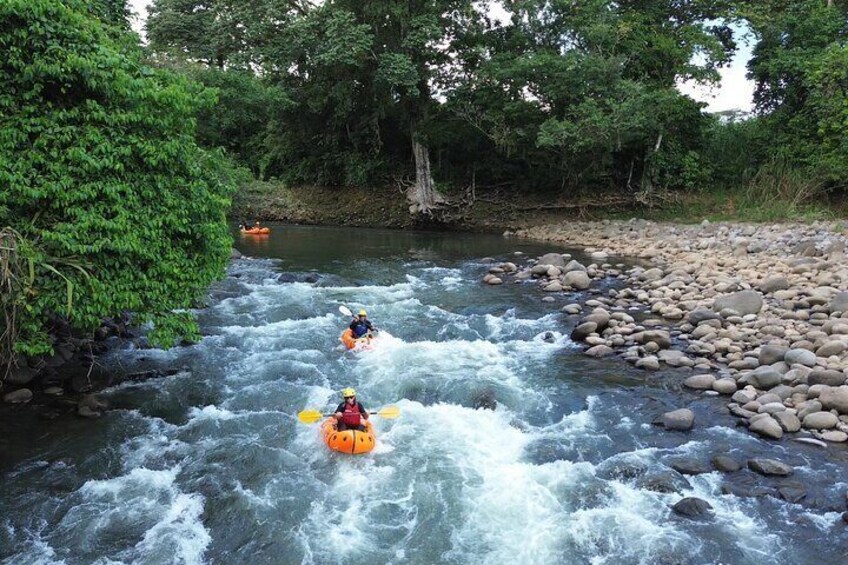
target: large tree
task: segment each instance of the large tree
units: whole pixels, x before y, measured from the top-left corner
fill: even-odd
[[[5,56],[0,61],[0,197],[0,226],[3,230],[3,332],[18,351],[32,354],[49,350],[50,342],[44,326],[50,316],[64,316],[77,329],[89,330],[100,324],[103,317],[134,311],[138,321],[154,321],[153,338],[165,343],[195,330],[189,315],[175,310],[190,308],[215,278],[221,275],[231,247],[226,216],[231,186],[217,156],[197,148],[194,117],[201,105],[215,102],[209,92],[182,77],[145,66],[135,36],[92,15],[90,3],[82,0],[6,0],[0,4],[0,42]]]

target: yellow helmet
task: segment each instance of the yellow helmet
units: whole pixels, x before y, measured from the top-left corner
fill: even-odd
[[[367,316],[367,313],[365,309],[361,309],[359,312],[359,316]]]
[[[352,388],[345,388],[342,392],[344,398],[355,397],[356,395],[356,391]]]

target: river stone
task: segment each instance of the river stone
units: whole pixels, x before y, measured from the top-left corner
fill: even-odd
[[[837,387],[843,385],[846,379],[846,375],[840,371],[832,370],[814,370],[807,376],[807,384],[811,386],[820,384],[832,387]]]
[[[692,487],[688,480],[679,473],[667,469],[666,471],[644,477],[637,481],[637,486],[642,489],[654,492],[665,493],[679,493],[685,490],[690,490]]]
[[[606,345],[600,344],[590,348],[583,353],[586,355],[592,357],[598,358],[610,356],[614,353],[614,350]]]
[[[737,417],[749,419],[757,415],[756,413],[745,409],[736,404],[732,404],[728,407],[731,414]]]
[[[822,411],[809,414],[803,419],[802,423],[803,427],[810,429],[830,429],[836,427],[839,421],[836,415],[829,412]]]
[[[796,504],[806,497],[806,491],[803,485],[799,484],[794,484],[790,485],[786,485],[782,486],[777,490],[781,498],[789,503]]]
[[[587,268],[576,260],[572,260],[562,268],[562,272],[565,273],[576,271],[586,272]]]
[[[591,284],[591,280],[585,272],[575,270],[565,274],[562,279],[564,284],[579,290],[584,290],[589,288]]]
[[[693,518],[708,515],[712,512],[712,506],[706,501],[702,499],[694,497],[685,497],[672,506],[672,510],[676,513],[688,517]]]
[[[848,347],[844,341],[831,341],[823,345],[816,350],[816,356],[826,358],[835,355],[841,355]]]
[[[635,366],[642,369],[649,370],[658,370],[660,367],[659,361],[657,357],[652,355],[650,355],[636,361]]]
[[[724,296],[718,297],[714,300],[713,310],[719,312],[728,309],[733,310],[743,316],[750,314],[755,314],[759,313],[763,305],[763,301],[762,294],[756,291],[746,290]]]
[[[501,269],[503,269],[504,272],[509,273],[513,273],[517,271],[518,269],[517,267],[514,263],[510,262],[505,262],[500,265]]]
[[[803,365],[809,367],[815,366],[817,361],[816,354],[805,349],[791,349],[786,352],[784,359],[785,362],[790,365],[797,364]]]
[[[769,476],[769,475],[778,476],[790,476],[793,472],[793,467],[776,460],[764,458],[754,458],[747,461],[749,469],[759,474]]]
[[[45,395],[52,396],[61,396],[64,392],[62,388],[58,386],[49,386],[43,390]]]
[[[561,311],[568,314],[573,315],[579,314],[582,310],[582,307],[578,304],[570,304],[563,307]]]
[[[762,414],[763,417],[758,419],[752,418],[749,430],[762,436],[773,439],[780,439],[783,434],[783,430],[779,424],[774,418],[767,414]]]
[[[542,289],[545,292],[562,292],[563,288],[562,284],[558,281],[554,280]]]
[[[13,366],[10,371],[6,376],[5,382],[6,386],[12,385],[13,386],[23,386],[28,384],[36,377],[36,371],[24,363],[23,362],[17,366]]]
[[[746,404],[756,399],[755,393],[744,390],[740,390],[733,394],[731,398],[732,401],[742,405]]]
[[[738,461],[731,457],[723,455],[719,455],[712,458],[712,463],[715,469],[722,472],[734,472],[739,470],[743,467]]]
[[[530,269],[531,274],[540,277],[546,275],[550,265],[542,264],[537,264]]]
[[[562,272],[559,267],[551,266],[550,265],[545,274],[549,277],[553,279],[559,277],[562,273]]]
[[[767,390],[781,383],[782,381],[782,375],[776,370],[769,366],[762,366],[747,375],[747,381],[755,387],[759,389]]]
[[[812,399],[804,402],[797,406],[797,416],[801,421],[808,415],[822,411],[823,407],[822,403],[818,400]]]
[[[676,471],[684,475],[696,475],[708,473],[712,470],[701,462],[691,458],[687,458],[672,462],[670,466]]]
[[[839,292],[832,298],[829,305],[829,309],[831,313],[836,312],[844,312],[848,311],[848,292]]]
[[[503,284],[503,280],[495,276],[490,276],[492,277],[487,279],[489,280],[484,279],[487,284],[492,285],[501,285]]]
[[[758,358],[760,365],[771,365],[780,361],[784,360],[786,354],[788,350],[784,347],[770,345],[766,345],[761,348]]]
[[[783,411],[772,414],[772,416],[786,433],[793,433],[799,431],[801,427],[801,423],[798,417],[793,413],[786,411]]]
[[[737,391],[737,384],[735,380],[731,378],[727,377],[716,380],[712,385],[712,389],[720,394],[729,395],[735,394]]]
[[[848,434],[840,430],[831,430],[822,433],[818,436],[822,439],[828,442],[837,443],[843,443],[848,441]]]
[[[665,413],[662,418],[664,427],[668,430],[673,430],[686,431],[692,429],[694,422],[694,413],[689,409],[684,408]]]
[[[772,293],[781,290],[785,290],[790,288],[790,284],[785,277],[773,277],[759,284],[759,290],[765,293]]]
[[[663,349],[671,348],[671,338],[669,332],[661,330],[649,330],[647,331],[639,332],[631,336],[634,341],[638,343],[643,344],[650,342],[655,342]]]
[[[772,403],[782,403],[783,398],[779,395],[771,392],[760,395],[757,399],[757,403],[758,402],[762,405]]]
[[[31,390],[26,388],[22,388],[5,394],[3,397],[4,402],[12,404],[18,404],[27,403],[32,400],[33,394]]]
[[[764,404],[758,409],[758,413],[765,414],[769,414],[773,415],[779,412],[783,412],[787,409],[782,402],[772,402],[770,403]]]
[[[602,330],[608,326],[610,321],[610,314],[605,310],[601,308],[597,308],[584,318],[582,322],[596,322],[598,330]]]
[[[820,402],[822,408],[827,410],[836,409],[839,413],[848,415],[848,386],[841,386],[827,389],[821,392],[818,402]]]
[[[683,385],[689,388],[697,390],[709,390],[713,388],[713,385],[716,381],[715,376],[708,374],[703,374],[699,375],[693,375],[684,380]]]
[[[691,325],[697,326],[703,322],[712,320],[716,320],[720,322],[720,315],[717,313],[702,307],[692,311],[687,315],[686,319]]]
[[[545,265],[559,267],[565,267],[565,261],[562,254],[558,253],[549,253],[538,258],[537,265]]]
[[[659,268],[653,267],[655,268],[647,269],[637,276],[640,281],[647,282],[656,281],[664,277],[664,272]]]
[[[582,341],[591,334],[597,330],[597,324],[594,322],[587,322],[579,325],[573,330],[570,337],[572,341]]]

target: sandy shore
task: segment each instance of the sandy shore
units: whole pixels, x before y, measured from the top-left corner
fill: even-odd
[[[646,371],[668,366],[688,370],[683,386],[710,395],[728,395],[730,410],[753,432],[775,440],[785,436],[812,442],[847,442],[848,436],[848,264],[845,253],[848,231],[843,223],[787,224],[703,224],[690,226],[633,220],[565,223],[522,230],[512,235],[584,247],[592,263],[584,265],[558,253],[550,253],[525,268],[510,263],[494,266],[485,280],[490,284],[536,279],[548,296],[590,289],[609,276],[619,278],[624,287],[562,309],[576,318],[572,338],[586,345],[585,354],[593,356],[619,355]],[[694,424],[694,415],[686,408],[665,414],[662,422],[669,429],[690,429]],[[615,257],[644,259],[645,266],[625,267]]]

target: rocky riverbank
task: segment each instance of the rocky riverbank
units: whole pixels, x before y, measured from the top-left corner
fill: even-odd
[[[585,354],[596,358],[618,354],[637,367],[650,371],[673,366],[688,372],[682,385],[701,394],[728,397],[728,409],[753,433],[772,439],[788,438],[820,444],[848,442],[848,263],[845,252],[848,235],[844,225],[836,223],[753,225],[703,223],[692,227],[635,220],[572,223],[523,229],[513,235],[583,247],[592,262],[585,265],[554,252],[522,268],[510,263],[494,266],[484,280],[490,284],[535,281],[550,302],[579,290],[594,293],[590,300],[566,305],[561,309],[573,319],[572,339],[585,345]],[[685,408],[665,414],[657,421],[669,429],[688,429],[697,424],[691,411]],[[643,259],[644,266],[628,266],[612,257]],[[617,278],[615,289],[599,292],[600,281]]]

